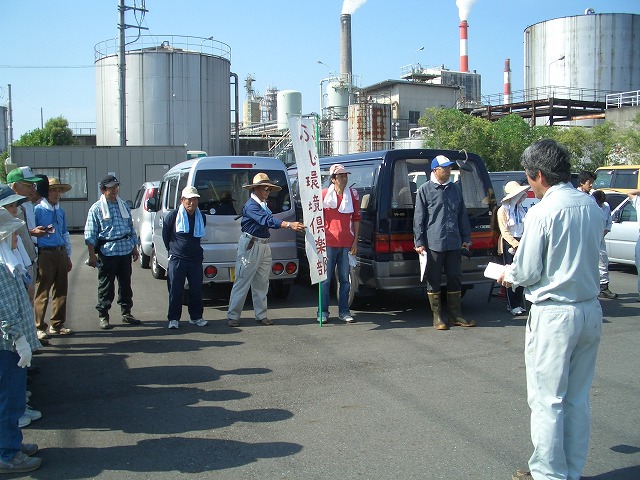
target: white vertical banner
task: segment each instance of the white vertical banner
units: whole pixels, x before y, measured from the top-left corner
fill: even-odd
[[[326,270],[327,268],[325,228],[322,206],[322,187],[321,176],[316,145],[315,120],[311,118],[304,118],[298,115],[290,115],[289,124],[296,161],[298,176],[298,186],[303,214],[303,221],[306,227],[305,247],[310,270],[311,283],[315,284],[326,280],[327,276]]]

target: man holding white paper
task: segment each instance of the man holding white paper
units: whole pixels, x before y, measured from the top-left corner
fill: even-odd
[[[525,354],[528,400],[531,411],[531,434],[534,450],[527,469],[517,471],[512,478],[516,480],[566,479],[579,480],[584,466],[588,449],[590,415],[589,392],[594,375],[596,356],[601,334],[602,310],[597,298],[600,290],[597,260],[600,238],[604,229],[604,220],[596,202],[571,186],[569,152],[554,140],[541,140],[528,147],[522,155],[522,163],[532,190],[541,201],[526,214],[524,231],[513,264],[506,266],[504,274],[497,281],[505,286],[524,286],[526,298],[532,303],[525,336]]]
[[[440,285],[443,269],[447,279],[447,307],[449,324],[470,327],[475,326],[475,322],[465,320],[461,313],[462,267],[462,249],[468,250],[470,243],[470,224],[460,188],[450,180],[453,162],[443,155],[439,155],[432,160],[430,180],[421,185],[417,192],[414,216],[414,240],[415,250],[423,263],[426,256],[426,271],[428,296],[433,315],[433,327],[439,330],[449,330],[449,325],[443,321],[440,315]]]

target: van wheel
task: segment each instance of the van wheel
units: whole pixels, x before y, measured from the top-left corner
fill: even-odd
[[[165,278],[165,270],[158,264],[157,259],[155,248],[153,248],[150,260],[151,273],[153,277],[157,279],[161,279]]]
[[[150,256],[146,255],[145,254],[141,252],[140,255],[140,267],[143,269],[149,269],[150,267]]]
[[[270,286],[271,292],[274,297],[279,299],[283,299],[287,298],[290,292],[291,287],[291,283],[284,283],[283,281],[275,280],[270,282]]]

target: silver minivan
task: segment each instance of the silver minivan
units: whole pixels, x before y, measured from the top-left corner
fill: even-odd
[[[169,211],[180,207],[180,194],[185,186],[195,186],[200,195],[198,208],[207,216],[205,236],[200,240],[204,251],[203,270],[203,283],[229,284],[235,281],[235,266],[238,242],[241,234],[241,209],[250,196],[250,191],[242,187],[250,183],[256,174],[262,172],[267,174],[272,182],[283,188],[279,191],[271,193],[267,203],[274,216],[284,221],[295,221],[295,217],[286,168],[280,160],[266,157],[240,156],[222,156],[197,158],[180,163],[166,173],[161,183],[157,200],[147,200],[148,208],[157,212],[153,232],[153,244],[150,261],[152,275],[156,278],[164,278],[168,262],[168,255],[162,239],[162,227],[165,216]],[[291,286],[298,273],[299,262],[297,258],[295,232],[287,229],[272,229],[269,241],[272,254],[272,265],[270,279],[271,294],[279,298],[286,298]]]
[[[145,182],[141,187],[138,192],[131,208],[131,215],[135,230],[138,236],[140,243],[140,262],[141,268],[150,268],[150,260],[153,242],[153,224],[155,219],[156,213],[148,209],[147,202],[150,198],[157,198],[160,181],[153,181],[151,182]]]

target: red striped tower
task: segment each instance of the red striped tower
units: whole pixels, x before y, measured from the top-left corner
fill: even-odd
[[[504,104],[508,104],[512,102],[511,95],[511,79],[510,58],[506,58],[504,66],[504,91],[503,89],[504,97]]]
[[[460,72],[468,72],[468,57],[467,38],[468,23],[466,20],[462,20],[459,25],[460,31]]]

